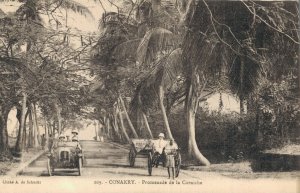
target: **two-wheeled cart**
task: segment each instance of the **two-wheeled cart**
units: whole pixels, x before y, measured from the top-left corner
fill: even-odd
[[[132,139],[131,145],[129,153],[129,165],[134,168],[136,156],[140,156],[149,159],[147,160],[148,172],[150,176],[152,175],[152,171],[153,167],[158,167],[159,163],[162,163],[162,166],[165,167],[166,159],[166,154],[164,150],[161,155],[157,152],[155,152],[153,147],[154,141],[153,139]],[[174,152],[175,166],[175,174],[177,178],[178,176],[180,171],[181,163],[181,158],[180,149],[178,149]],[[167,144],[169,140],[165,140]]]

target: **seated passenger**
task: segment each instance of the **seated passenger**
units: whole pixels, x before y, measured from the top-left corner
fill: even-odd
[[[154,162],[156,166],[157,168],[159,163],[161,160],[162,162],[162,157],[161,155],[164,149],[167,144],[167,141],[164,140],[164,136],[165,137],[163,133],[160,133],[158,137],[160,138],[158,140],[154,140],[153,143],[153,147],[154,153],[153,158],[154,156]]]
[[[76,140],[79,141],[78,136],[78,130],[77,129],[73,129],[71,133],[73,134],[72,138],[72,142],[74,138],[75,142]]]
[[[71,133],[73,134],[72,138],[72,142],[77,142],[77,146],[80,150],[81,148],[81,147],[79,143],[78,132],[78,130],[74,129],[73,129]]]
[[[56,148],[60,145],[65,143],[66,142],[65,137],[65,135],[61,134],[58,139],[58,140],[54,142],[51,149]]]
[[[65,135],[61,134],[59,137],[58,143],[59,142],[65,142],[66,140]]]

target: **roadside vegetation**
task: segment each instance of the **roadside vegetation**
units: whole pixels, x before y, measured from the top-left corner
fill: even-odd
[[[80,127],[79,118],[97,120],[96,138],[102,136],[109,140],[126,144],[130,143],[131,138],[155,138],[159,132],[164,132],[168,138],[174,138],[185,153],[186,159],[197,165],[208,165],[212,163],[231,162],[248,159],[258,151],[299,143],[300,112],[299,99],[299,5],[298,1],[281,2],[235,1],[231,2],[184,0],[107,0],[114,11],[103,6],[103,1],[97,1],[104,14],[99,19],[99,35],[84,34],[69,27],[67,10],[92,18],[88,8],[74,1],[63,0],[57,1],[26,0],[22,2],[15,13],[7,14],[0,10],[0,151],[3,159],[11,156],[20,157],[27,147],[38,147],[42,145],[42,133],[46,142],[52,137],[64,132],[67,126]],[[214,93],[230,93],[240,101],[240,112],[225,114],[222,110],[222,99],[220,98],[218,111],[211,112],[201,105]],[[10,149],[7,128],[8,114],[12,108],[16,108],[19,125],[17,137],[14,146]],[[41,20],[41,15],[47,15],[48,23]],[[57,11],[63,9],[65,14]]]

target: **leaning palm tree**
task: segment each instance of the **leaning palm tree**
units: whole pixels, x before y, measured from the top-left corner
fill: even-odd
[[[169,68],[175,63],[182,64],[177,56],[181,55],[181,49],[177,50],[180,40],[177,33],[176,22],[174,19],[178,18],[178,13],[173,4],[168,1],[142,1],[137,11],[137,18],[140,23],[139,28],[138,36],[143,38],[127,41],[117,46],[114,51],[115,58],[119,60],[126,60],[127,56],[132,56],[128,52],[130,46],[130,51],[136,53],[135,58],[138,68],[145,73],[141,73],[138,83],[139,85],[132,101],[133,106],[132,109],[136,111],[140,111],[143,113],[143,117],[147,126],[146,116],[148,109],[158,104],[162,113],[166,132],[169,138],[173,138],[173,136],[169,124],[164,103],[165,92],[171,84],[169,73],[170,69]],[[173,60],[174,57],[179,60]],[[138,48],[136,46],[138,42]]]
[[[299,44],[296,32],[285,26],[297,26],[297,18],[292,14],[287,15],[290,11],[285,11],[283,4],[273,3],[260,5],[252,2],[246,3],[242,1],[229,3],[227,2],[207,2],[204,0],[197,2],[190,0],[186,16],[186,25],[189,30],[186,33],[183,45],[183,59],[187,66],[187,72],[186,76],[187,80],[186,113],[187,124],[189,132],[189,153],[203,164],[210,165],[209,161],[203,157],[197,146],[195,135],[195,115],[198,104],[198,99],[204,89],[211,80],[212,74],[220,73],[228,76],[231,90],[239,96],[243,100],[252,92],[254,91],[265,69],[270,69],[275,53],[272,47],[276,47],[276,43],[266,39],[265,32],[270,30],[277,34],[280,34],[281,38],[286,38],[284,43],[287,47],[292,48],[292,43]],[[298,3],[294,3],[288,6],[294,7]],[[225,54],[223,57],[212,57],[214,56]],[[221,45],[222,50],[218,50],[218,45]],[[223,58],[217,62],[215,58]],[[282,52],[282,57],[286,54]],[[253,12],[253,6],[256,11]]]
[[[172,132],[170,128],[167,114],[164,102],[165,96],[168,93],[174,91],[173,85],[178,84],[179,79],[182,75],[182,69],[181,54],[182,52],[180,48],[177,48],[164,57],[154,64],[153,70],[146,76],[143,79],[140,83],[135,92],[135,96],[132,100],[132,111],[141,112],[143,113],[143,116],[149,112],[153,108],[158,104],[162,114],[164,124],[168,138],[173,138]]]
[[[102,17],[101,21],[100,26],[102,33],[96,45],[93,47],[91,55],[92,60],[92,64],[98,77],[100,77],[105,86],[110,92],[111,97],[116,99],[119,113],[119,119],[124,115],[127,121],[132,134],[134,138],[139,138],[129,116],[125,102],[123,98],[127,94],[129,89],[124,88],[123,84],[126,84],[126,81],[122,81],[130,76],[128,69],[134,68],[132,61],[132,56],[130,54],[132,49],[122,50],[118,49],[121,47],[127,47],[128,45],[137,46],[138,41],[135,36],[136,32],[135,21],[131,19],[127,19],[124,14],[113,12],[105,12]],[[121,130],[125,131],[123,127],[123,120],[121,120]],[[123,133],[126,139],[128,135],[124,132]]]

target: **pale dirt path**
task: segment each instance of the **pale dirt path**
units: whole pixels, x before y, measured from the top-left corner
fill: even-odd
[[[136,159],[135,167],[128,167],[128,150],[116,145],[104,142],[86,141],[81,142],[86,160],[84,164],[84,170],[82,176],[77,176],[77,171],[57,170],[52,177],[47,177],[46,156],[42,156],[22,173],[20,177],[43,177],[41,178],[35,178],[43,181],[43,183],[50,181],[58,184],[63,183],[72,183],[72,185],[95,187],[95,192],[105,190],[108,192],[113,188],[124,191],[129,189],[133,192],[138,192],[142,191],[151,192],[155,192],[165,190],[175,192],[185,191],[194,192],[219,192],[298,192],[298,186],[299,176],[297,172],[291,173],[240,173],[197,171],[181,170],[179,177],[174,181],[168,179],[166,168],[161,167],[153,168],[152,176],[149,176],[147,170],[147,158],[141,157]],[[150,183],[167,183],[164,185],[156,184],[154,185]],[[122,183],[135,183],[127,185]],[[174,184],[170,185],[173,181]],[[50,189],[55,187],[49,187]],[[126,189],[121,188],[126,187]]]

